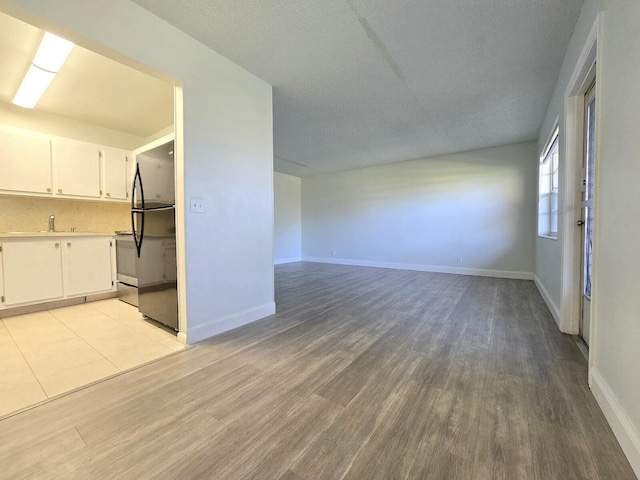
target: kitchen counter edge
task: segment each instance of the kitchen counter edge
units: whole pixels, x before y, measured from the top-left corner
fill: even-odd
[[[112,237],[116,235],[114,233],[94,232],[0,232],[0,239],[32,238],[62,237],[71,237],[94,236],[107,236]]]

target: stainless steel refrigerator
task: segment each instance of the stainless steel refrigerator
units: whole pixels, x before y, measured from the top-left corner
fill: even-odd
[[[167,143],[136,155],[136,166],[132,190],[131,220],[136,252],[136,271],[138,279],[138,292],[139,312],[178,331],[177,277],[175,225],[174,141]]]

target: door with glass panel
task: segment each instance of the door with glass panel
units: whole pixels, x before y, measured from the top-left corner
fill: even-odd
[[[592,270],[592,257],[594,214],[595,147],[595,114],[596,110],[595,93],[595,80],[585,94],[584,123],[584,148],[582,172],[583,176],[582,187],[581,218],[577,224],[582,227],[581,270],[580,335],[586,344],[590,344],[591,322]]]

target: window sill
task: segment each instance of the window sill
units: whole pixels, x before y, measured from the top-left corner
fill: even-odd
[[[557,241],[558,240],[557,236],[552,236],[539,234],[537,235],[539,238],[543,238]]]

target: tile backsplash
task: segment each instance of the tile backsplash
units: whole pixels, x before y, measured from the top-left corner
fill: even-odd
[[[19,231],[36,231],[48,229],[48,219],[51,214],[55,215],[56,230],[70,231],[72,227],[81,232],[112,233],[117,230],[130,230],[130,205],[126,203],[99,202],[53,198],[45,198],[21,196],[0,195],[0,232]]]

